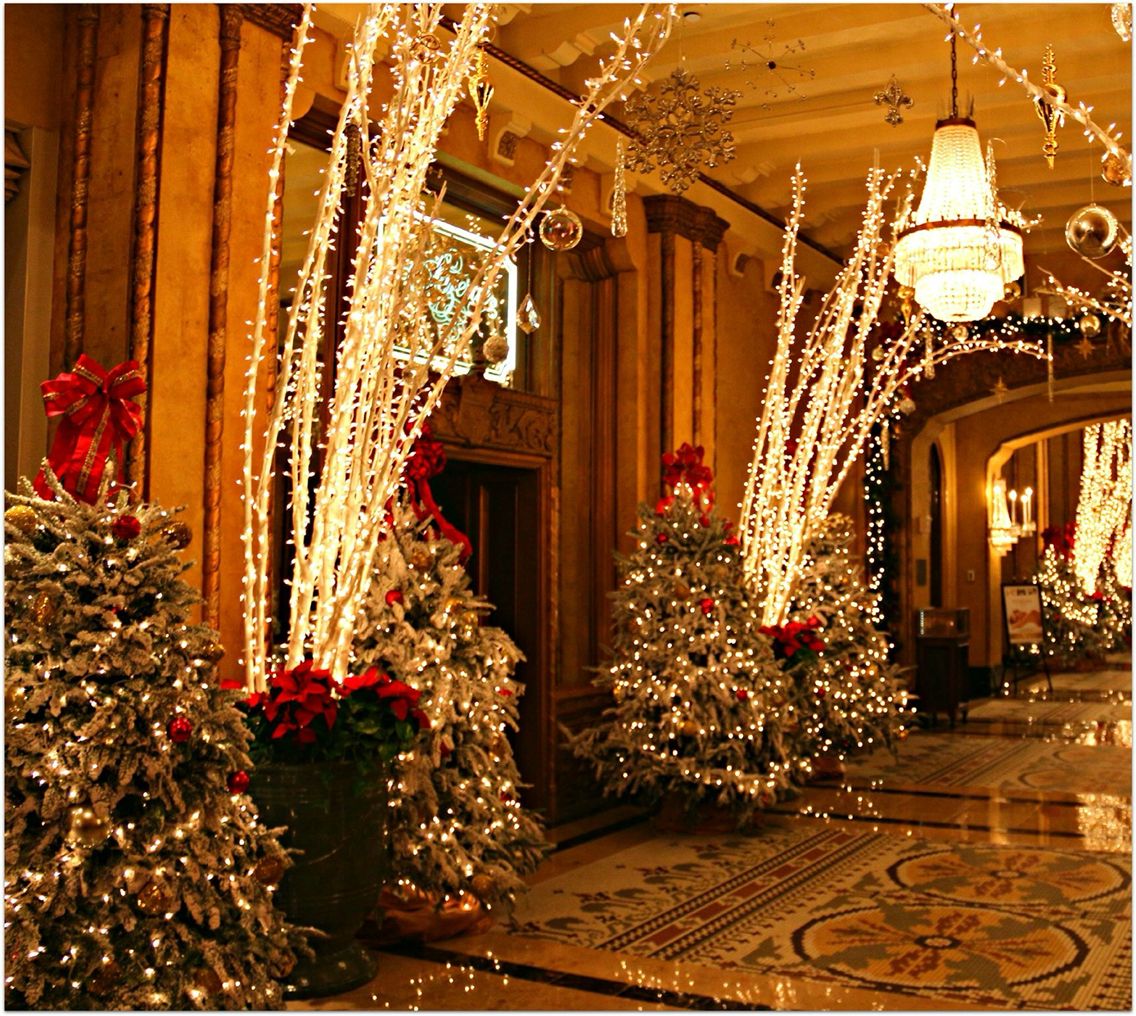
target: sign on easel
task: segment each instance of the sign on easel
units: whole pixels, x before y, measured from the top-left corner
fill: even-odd
[[[1024,646],[1040,646],[1044,640],[1044,626],[1040,588],[1034,583],[1006,583],[1002,585],[1003,610],[1007,640],[1011,647]]]

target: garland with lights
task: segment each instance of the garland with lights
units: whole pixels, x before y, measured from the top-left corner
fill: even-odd
[[[398,925],[400,914],[415,903],[477,917],[482,909],[507,911],[523,888],[522,877],[534,871],[548,847],[537,821],[519,800],[521,782],[508,736],[518,729],[518,702],[525,688],[513,676],[522,653],[503,630],[481,623],[491,606],[473,592],[465,566],[469,540],[442,519],[429,493],[428,481],[444,464],[441,446],[425,432],[408,464],[411,484],[391,506],[390,537],[383,542],[359,633],[355,659],[395,673],[421,690],[420,706],[430,719],[431,729],[421,745],[401,757],[391,794],[392,878],[387,908]],[[456,934],[457,920],[438,920]]]
[[[198,594],[178,577],[188,567],[176,553],[190,542],[190,528],[156,505],[130,504],[125,490],[106,501],[115,470],[103,461],[93,503],[75,499],[46,468],[36,483],[54,499],[38,498],[26,478],[5,511],[5,989],[8,1008],[90,1010],[279,1008],[284,1000],[278,983],[294,966],[294,934],[273,905],[272,893],[290,863],[281,847],[262,825],[248,796],[248,733],[232,692],[219,689],[213,667],[223,654],[214,630],[186,622]],[[52,460],[65,456],[70,439],[61,429]],[[91,493],[74,473],[73,490]]]
[[[878,615],[884,626],[895,628],[899,609],[899,552],[897,539],[902,522],[894,504],[899,481],[890,467],[890,442],[895,420],[891,418],[874,428],[864,463],[864,495],[867,515],[866,562],[867,593],[878,598]]]

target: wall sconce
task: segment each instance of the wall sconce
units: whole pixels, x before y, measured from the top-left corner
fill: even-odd
[[[1020,496],[1015,489],[1007,491],[1005,480],[1000,477],[993,481],[990,500],[989,542],[993,550],[1000,556],[1004,554],[1015,545],[1022,536],[1036,532],[1036,523],[1033,518],[1032,507],[1033,489],[1027,486]]]

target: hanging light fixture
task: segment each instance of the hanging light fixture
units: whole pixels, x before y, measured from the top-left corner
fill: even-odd
[[[905,220],[896,240],[894,274],[900,285],[914,289],[915,299],[935,318],[945,321],[971,321],[986,317],[997,300],[1001,299],[1006,285],[1024,275],[1020,216],[1010,212],[998,201],[993,153],[989,150],[984,161],[975,121],[958,113],[956,40],[953,30],[951,36],[951,116],[936,123],[928,172],[918,209]]]

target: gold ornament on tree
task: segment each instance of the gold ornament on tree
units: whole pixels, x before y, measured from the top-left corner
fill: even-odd
[[[494,885],[494,881],[488,874],[479,874],[472,878],[470,883],[473,893],[480,898],[484,899],[493,893]]]
[[[225,655],[225,648],[219,643],[210,641],[203,646],[195,653],[197,658],[213,663],[219,662]]]
[[[495,91],[489,80],[485,50],[479,48],[473,73],[468,81],[468,88],[476,113],[476,118],[475,122],[479,141],[484,141],[488,124],[489,105]]]
[[[275,886],[279,884],[285,872],[284,862],[279,857],[264,857],[259,860],[253,870],[253,877],[261,884],[265,886]]]
[[[90,805],[71,808],[68,841],[73,845],[86,848],[96,847],[107,838],[111,830],[110,822],[104,818]]]
[[[691,719],[687,719],[680,725],[680,730],[683,735],[690,737],[696,736],[699,732],[700,728],[698,723]]]
[[[42,627],[48,625],[54,617],[58,608],[57,599],[47,592],[41,592],[33,598],[31,605],[31,612],[36,624]]]
[[[6,524],[13,527],[26,535],[30,535],[35,529],[38,521],[36,513],[29,505],[16,505],[4,511],[4,519]]]
[[[634,96],[625,103],[625,120],[634,133],[628,151],[628,167],[639,173],[649,173],[658,168],[662,182],[675,194],[681,194],[696,180],[703,166],[712,168],[735,158],[734,137],[724,126],[731,120],[740,91],[713,86],[701,92],[698,80],[679,65],[662,83],[658,95],[644,94]]]
[[[144,913],[153,916],[170,913],[174,906],[174,899],[168,886],[160,878],[154,878],[147,882],[137,894],[136,903],[139,909]]]

